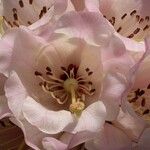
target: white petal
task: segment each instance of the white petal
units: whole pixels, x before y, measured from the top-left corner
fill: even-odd
[[[75,133],[78,132],[83,131],[96,132],[100,130],[104,124],[106,115],[106,110],[104,105],[101,101],[97,101],[99,102],[96,102],[88,106],[82,113],[79,119],[76,127],[75,128],[73,132]]]
[[[22,115],[22,107],[26,97],[27,97],[27,93],[19,78],[18,79],[18,75],[14,72],[13,71],[6,83],[5,88],[6,96],[8,101],[8,105],[10,109],[13,113],[16,118],[20,118],[24,117]]]
[[[38,103],[33,99],[31,97],[27,97],[24,104],[23,109],[23,113],[25,117],[30,123],[38,128],[42,131],[46,133],[53,134],[59,133],[60,132],[66,129],[69,124],[73,123],[73,118],[70,112],[68,111],[63,110],[59,111],[53,111],[49,110],[43,106],[39,103]]]
[[[44,149],[47,150],[67,150],[67,145],[56,139],[51,137],[46,137],[48,138],[44,138],[42,142],[43,144]]]

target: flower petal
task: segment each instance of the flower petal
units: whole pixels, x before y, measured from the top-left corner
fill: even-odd
[[[77,125],[73,131],[74,133],[84,131],[95,132],[99,131],[102,127],[105,121],[106,114],[106,110],[104,105],[101,101],[97,101],[99,102],[96,102],[88,106],[82,113],[78,121]]]
[[[125,80],[124,80],[120,74],[114,73],[109,73],[105,78],[103,82],[103,87],[102,92],[101,99],[103,102],[106,108],[107,116],[106,115],[106,120],[113,121],[111,120],[115,120],[119,113],[120,108],[119,107],[120,103],[121,105],[121,98],[122,94],[126,88]]]
[[[149,128],[145,129],[145,130],[141,136],[138,143],[138,148],[141,150],[149,150],[150,148],[150,144],[149,140],[150,136],[150,128]]]
[[[132,111],[133,116],[132,114],[132,117],[131,114],[128,112],[126,112],[120,111],[120,113],[117,119],[115,120],[117,121],[114,121],[115,126],[116,126],[126,132],[126,134],[130,137],[135,141],[137,140],[143,131],[146,127],[147,126],[146,123],[134,114],[133,113],[133,112],[134,111],[129,108],[129,107],[127,108],[131,110],[129,110],[127,111]]]
[[[59,150],[57,149],[62,150],[67,150],[67,145],[54,138],[50,137],[45,137],[47,138],[44,138],[42,142],[43,144],[44,149],[47,150]]]
[[[66,129],[69,124],[73,123],[73,119],[74,120],[70,112],[64,110],[58,111],[51,111],[44,107],[40,104],[35,101],[35,100],[30,97],[27,97],[24,104],[23,109],[23,113],[26,119],[33,125],[37,127],[42,131],[49,134],[55,134],[60,132]]]
[[[12,72],[12,73],[7,81],[6,80],[5,89],[6,95],[8,102],[9,109],[11,110],[16,118],[20,118],[24,117],[22,115],[22,108],[24,101],[27,96],[27,93],[20,80],[15,72]]]
[[[55,33],[61,33],[66,34],[70,37],[75,37],[84,39],[84,40],[93,45],[100,44],[98,43],[103,44],[104,42],[108,37],[113,30],[113,29],[107,22],[100,13],[96,12],[90,12],[84,11],[86,12],[71,12],[66,14],[61,17],[57,24]]]
[[[104,149],[111,150],[131,150],[131,145],[132,143],[130,139],[120,130],[116,128],[111,125],[107,124],[106,123],[104,128],[100,133],[99,131],[99,136],[93,140],[85,143],[85,147],[89,150],[100,150]]]

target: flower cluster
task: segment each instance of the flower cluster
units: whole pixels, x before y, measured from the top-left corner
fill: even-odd
[[[150,74],[150,19],[149,0],[43,0],[1,0],[0,7],[0,31],[1,35],[0,42],[0,142],[0,149],[5,150],[10,149],[21,150],[25,149],[44,150],[131,150],[150,150]]]

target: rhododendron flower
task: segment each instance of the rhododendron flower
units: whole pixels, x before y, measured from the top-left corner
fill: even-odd
[[[145,130],[150,127],[149,117],[149,108],[150,110],[149,103],[149,98],[150,94],[149,89],[149,85],[150,79],[148,73],[150,71],[149,58],[150,47],[149,46],[150,42],[149,43],[149,37],[145,42],[146,51],[143,56],[138,54],[139,60],[137,64],[132,68],[129,74],[129,82],[127,82],[127,89],[125,93],[123,94],[122,109],[117,119],[113,123],[119,128],[120,128],[125,131],[132,140],[137,142],[140,140],[139,139]]]
[[[117,36],[118,36],[122,39],[125,44],[127,49],[129,50],[136,51],[141,51],[145,49],[144,44],[144,39],[148,34],[149,36],[149,31],[150,27],[149,22],[150,18],[149,13],[150,15],[149,8],[149,0],[125,0],[127,1],[119,0],[96,0],[93,2],[92,2],[89,0],[85,0],[85,7],[90,10],[95,11],[100,11],[104,16],[111,24],[113,26]]]
[[[44,22],[42,19],[39,23],[39,26],[44,24],[46,20],[47,23],[53,19],[58,15],[62,15],[67,9],[70,10],[73,8],[69,0],[42,0],[44,1],[38,0],[27,0],[29,1],[23,0],[15,0],[11,1],[7,0],[2,0],[2,9],[0,13],[3,17],[4,19],[4,29],[15,27],[19,27],[21,25],[29,26],[33,24],[37,21],[39,21],[44,15],[44,18],[46,18]]]
[[[78,13],[74,12],[70,12],[59,19],[50,32],[44,32],[47,36],[36,36],[34,32],[23,26],[22,27],[9,30],[3,37],[1,41],[1,50],[0,52],[3,59],[0,60],[0,71],[8,77],[5,86],[5,93],[7,98],[8,106],[11,111],[15,119],[10,119],[23,130],[27,144],[33,147],[35,146],[39,148],[43,138],[48,137],[43,143],[47,144],[44,147],[51,145],[67,148],[69,146],[62,143],[59,134],[68,132],[73,135],[82,132],[91,133],[95,133],[101,129],[105,121],[107,111],[107,118],[113,119],[117,116],[119,108],[121,94],[125,89],[125,78],[130,68],[133,64],[133,60],[129,57],[123,44],[117,37],[111,34],[110,29],[104,18],[95,13],[83,12]],[[35,140],[29,135],[34,135],[36,134],[40,135]],[[81,142],[85,141],[87,137],[85,137]],[[48,25],[46,30],[48,31],[49,27]],[[74,141],[72,145],[76,146]],[[80,139],[79,134],[77,139]],[[76,143],[80,144],[75,139]]]

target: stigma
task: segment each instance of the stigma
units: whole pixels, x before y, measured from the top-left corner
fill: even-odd
[[[86,74],[83,75],[78,73],[78,68],[77,66],[73,64],[69,64],[67,67],[61,66],[60,68],[61,72],[62,73],[58,76],[55,75],[50,67],[46,67],[45,71],[47,71],[44,74],[38,71],[35,71],[34,73],[39,79],[40,77],[41,82],[39,82],[39,84],[44,92],[49,94],[49,96],[55,100],[58,104],[63,105],[69,102],[69,108],[67,108],[69,111],[77,116],[79,116],[85,108],[86,106],[86,97],[92,96],[94,95],[96,90],[93,88],[93,84],[91,80],[90,82],[90,78],[93,74],[93,73],[89,68],[85,68],[85,70]]]

